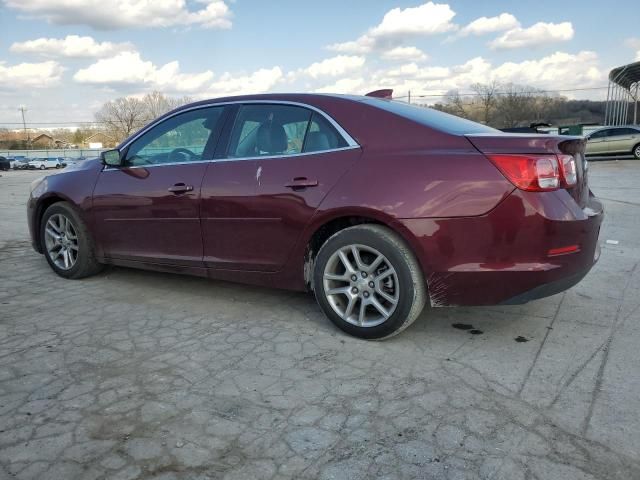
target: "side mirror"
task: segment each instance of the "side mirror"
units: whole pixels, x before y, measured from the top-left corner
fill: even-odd
[[[101,160],[105,165],[110,166],[118,167],[122,166],[122,160],[121,156],[120,151],[116,149],[111,149],[113,150],[108,150],[101,153]]]

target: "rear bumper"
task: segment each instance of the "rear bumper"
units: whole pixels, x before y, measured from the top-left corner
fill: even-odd
[[[428,286],[432,306],[517,304],[552,295],[568,289],[580,281],[598,260],[599,254],[598,235],[604,215],[602,204],[591,194],[585,209],[580,209],[566,191],[533,193],[516,190],[488,214],[478,217],[439,219],[406,219],[402,222],[412,235]],[[549,250],[578,244],[579,252],[550,256]]]

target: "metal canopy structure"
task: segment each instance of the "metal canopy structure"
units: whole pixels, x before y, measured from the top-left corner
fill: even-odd
[[[633,124],[638,124],[638,104],[640,88],[640,61],[612,69],[609,74],[609,81],[606,106],[605,111],[605,125],[620,125],[629,124],[631,120]],[[632,110],[631,116],[629,113],[630,106]]]

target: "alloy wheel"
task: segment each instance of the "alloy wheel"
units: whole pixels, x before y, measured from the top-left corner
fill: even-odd
[[[47,221],[45,229],[45,246],[49,257],[54,264],[59,268],[63,270],[68,270],[72,268],[77,261],[79,249],[78,236],[75,228],[71,220],[66,216],[62,214],[53,214]]]
[[[398,304],[400,296],[400,289],[397,272],[387,257],[372,247],[358,244],[343,246],[333,253],[326,264],[323,274],[324,295],[334,311],[345,321],[356,326],[365,327],[375,327],[385,322],[394,312]]]

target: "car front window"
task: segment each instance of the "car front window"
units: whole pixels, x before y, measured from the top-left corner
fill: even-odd
[[[209,107],[178,114],[163,121],[146,132],[133,142],[128,148],[125,162],[125,166],[145,166],[157,164],[180,163],[203,160],[206,148],[218,133],[218,125],[221,120],[223,107]]]

